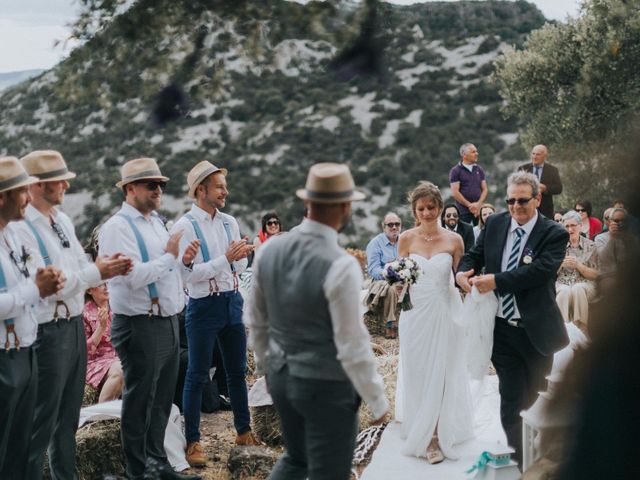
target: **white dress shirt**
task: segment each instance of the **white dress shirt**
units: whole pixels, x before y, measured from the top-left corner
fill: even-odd
[[[11,259],[11,252],[14,251],[14,256],[20,263],[22,255],[22,246],[18,241],[11,229],[11,223],[3,229],[0,229],[0,262],[5,277],[7,291],[0,294],[0,348],[4,348],[4,342],[7,337],[4,319],[14,318],[15,331],[22,347],[27,347],[33,344],[36,339],[38,325],[35,315],[35,308],[40,300],[39,291],[32,277],[25,277]],[[10,348],[14,348],[14,335],[9,335]],[[33,257],[24,264],[32,261]],[[29,253],[25,246],[25,252]]]
[[[124,201],[120,212],[131,218],[143,237],[149,256],[149,261],[143,264],[139,247],[134,232],[126,219],[117,214],[113,216],[100,228],[99,241],[99,255],[112,255],[119,252],[131,258],[133,262],[133,269],[128,275],[114,277],[108,281],[109,291],[109,301],[112,311],[116,314],[131,316],[148,314],[151,306],[151,300],[148,288],[148,284],[155,283],[158,292],[161,316],[169,316],[177,314],[184,308],[184,296],[177,259],[165,250],[169,235],[161,220],[154,214],[147,218],[136,209]],[[154,314],[158,314],[155,307]]]
[[[225,221],[230,225],[232,240],[239,241],[240,237],[238,224],[234,217],[217,210],[213,217],[206,211],[193,204],[190,211],[191,216],[197,221],[207,244],[210,258],[209,262],[204,262],[201,248],[199,249],[192,268],[186,268],[180,260],[182,277],[186,283],[190,298],[198,299],[211,295],[210,284],[214,288],[217,283],[219,293],[234,290],[234,279],[230,264],[225,255],[230,243],[224,225]],[[175,223],[170,233],[184,231],[181,241],[179,259],[181,259],[189,243],[197,238],[193,225],[189,219],[184,216]],[[243,272],[247,265],[246,257],[233,263],[237,275]]]
[[[526,223],[520,226],[512,217],[510,226],[502,256],[501,270],[502,272],[506,271],[511,251],[512,246],[517,235],[515,231],[518,227],[522,228],[525,232],[521,239],[519,254],[519,258],[522,257],[523,252],[530,234],[534,227],[538,219],[538,213],[536,209],[534,217]],[[519,319],[522,318],[518,309],[516,298],[514,294],[514,302],[515,310],[512,319]],[[503,312],[502,301],[500,301],[497,316],[500,317],[504,317]]]
[[[376,362],[370,344],[370,338],[363,321],[364,308],[359,300],[363,283],[363,277],[361,269],[355,258],[345,252],[333,262],[324,281],[323,288],[329,307],[338,359],[357,392],[370,407],[375,418],[380,418],[389,408],[384,392],[384,383],[376,368]],[[268,242],[259,249],[253,266],[254,270],[251,295],[245,321],[250,328],[250,339],[253,345],[259,370],[263,366],[268,348],[268,319],[266,315],[266,303],[259,279],[259,260],[262,255],[268,254],[269,246]],[[338,235],[334,229],[313,220],[305,219],[299,227],[301,231],[307,231],[317,235],[327,236],[331,241],[337,243]]]
[[[38,232],[44,244],[53,265],[63,271],[66,278],[65,286],[58,294],[48,297],[37,306],[36,317],[39,323],[45,323],[53,320],[57,301],[63,301],[68,308],[71,316],[81,315],[84,305],[84,296],[87,289],[97,286],[101,283],[101,275],[96,266],[88,260],[83,248],[76,237],[74,226],[68,216],[61,211],[54,208],[53,219],[64,232],[70,244],[70,248],[63,248],[61,241],[51,226],[50,219],[30,204],[26,208],[25,219],[29,221]],[[19,239],[29,250],[36,261],[31,263],[32,268],[31,273],[35,278],[36,268],[45,266],[36,238],[25,221],[15,222],[15,232]],[[58,306],[57,311],[59,316],[64,318],[67,312],[63,306]]]

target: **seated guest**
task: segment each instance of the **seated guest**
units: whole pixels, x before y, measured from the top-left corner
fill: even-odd
[[[442,211],[441,218],[442,225],[446,228],[459,234],[463,239],[465,251],[469,251],[475,242],[474,234],[472,225],[464,222],[460,220],[460,213],[457,206],[452,203],[446,205]]]
[[[486,219],[495,212],[495,207],[491,204],[485,203],[480,209],[478,225],[473,227],[474,240],[476,240],[485,226]]]
[[[382,225],[383,232],[375,236],[368,244],[366,248],[367,268],[370,277],[374,280],[383,280],[382,271],[385,264],[390,262],[397,258],[397,242],[401,229],[401,219],[394,213],[390,212],[385,215]]]
[[[614,209],[615,208],[611,207],[605,210],[603,214],[603,230],[601,234],[596,235],[596,237],[609,230],[610,219],[610,215],[611,213]],[[595,241],[595,236],[594,239]]]
[[[84,328],[87,339],[87,362],[86,383],[99,392],[99,402],[103,402],[118,399],[122,392],[124,381],[121,364],[111,342],[110,329],[112,317],[112,312],[109,306],[107,284],[105,283],[97,287],[88,290],[88,301],[84,304],[83,315]]]
[[[554,221],[558,223],[562,223],[562,219],[563,215],[561,212],[555,212],[553,218]]]
[[[398,238],[401,231],[401,221],[398,215],[392,212],[388,212],[385,216],[382,223],[382,232],[374,237],[368,244],[366,248],[367,268],[368,273],[372,280],[366,298],[384,298],[384,303],[398,297],[385,295],[388,290],[388,285],[382,274],[383,269],[386,264],[396,259],[398,255],[397,246]],[[376,322],[384,323],[385,327],[385,338],[397,338],[396,306],[387,302],[381,312],[390,312],[389,317],[383,314],[379,316],[375,315],[377,318]]]
[[[592,206],[590,202],[586,200],[576,202],[574,210],[580,214],[581,218],[581,233],[592,241],[595,237],[595,236],[602,232],[602,222],[597,218],[592,216]]]
[[[254,238],[253,243],[256,249],[265,242],[272,236],[282,232],[282,225],[278,216],[275,212],[268,212],[262,217],[261,224],[261,229],[258,233],[258,235]]]
[[[598,255],[594,242],[581,235],[581,217],[576,211],[569,211],[563,217],[563,225],[569,233],[569,241],[567,245],[566,256],[559,270],[556,285],[556,300],[565,321],[574,323],[585,332],[588,322],[588,304],[595,297],[596,291],[594,282],[598,275]]]

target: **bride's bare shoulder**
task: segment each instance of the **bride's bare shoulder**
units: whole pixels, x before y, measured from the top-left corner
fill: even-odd
[[[415,237],[419,228],[420,227],[414,227],[409,229],[408,229],[401,233],[400,238],[404,237],[408,239]]]

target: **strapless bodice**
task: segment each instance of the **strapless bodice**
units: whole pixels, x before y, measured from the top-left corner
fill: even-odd
[[[450,253],[445,252],[441,252],[433,255],[430,259],[416,253],[411,253],[410,257],[418,263],[422,270],[422,274],[416,282],[416,286],[424,285],[435,286],[433,285],[442,286],[449,285],[451,280],[453,259]]]

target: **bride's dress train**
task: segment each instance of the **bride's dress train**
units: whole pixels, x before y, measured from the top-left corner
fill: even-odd
[[[461,307],[461,300],[452,280],[452,256],[447,253],[439,253],[428,259],[415,253],[409,256],[422,267],[422,275],[412,287],[410,292],[413,309],[402,312],[399,322],[400,356],[396,394],[396,420],[401,422],[401,437],[405,440],[402,453],[413,456],[426,457],[426,450],[437,427],[440,447],[445,456],[450,459],[457,459],[453,446],[473,437],[473,413],[464,353],[464,330],[458,319]]]

